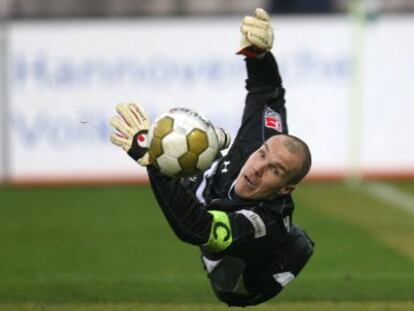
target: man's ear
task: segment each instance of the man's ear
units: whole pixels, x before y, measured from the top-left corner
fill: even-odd
[[[293,185],[287,185],[283,187],[279,190],[279,195],[285,195],[289,194],[295,190],[295,186]]]

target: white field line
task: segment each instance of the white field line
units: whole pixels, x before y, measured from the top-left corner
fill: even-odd
[[[397,207],[406,211],[414,215],[414,196],[402,191],[396,187],[386,183],[373,182],[371,183],[366,183],[363,187],[364,190],[375,197],[380,199],[388,203],[392,206]]]

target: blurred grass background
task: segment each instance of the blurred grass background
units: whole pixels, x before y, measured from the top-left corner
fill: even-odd
[[[12,303],[44,303],[48,304],[71,303],[150,303],[195,304],[199,305],[217,303],[201,265],[197,248],[183,244],[172,233],[162,215],[148,187],[121,186],[100,188],[22,189],[4,188],[0,190],[0,302],[4,309]],[[296,209],[293,220],[304,228],[316,242],[315,255],[296,281],[290,284],[272,303],[307,303],[324,301],[347,302],[383,302],[400,302],[404,311],[414,307],[414,214],[377,197],[367,190],[369,185],[364,183],[354,186],[341,183],[306,183],[295,192]],[[414,197],[414,183],[393,183],[387,185]]]

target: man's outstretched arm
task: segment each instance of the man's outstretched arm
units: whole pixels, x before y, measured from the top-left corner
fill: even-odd
[[[255,212],[244,210],[233,212],[225,212],[213,202],[212,205],[203,206],[195,197],[194,194],[189,192],[183,185],[180,179],[172,178],[162,174],[155,167],[149,166],[147,168],[150,181],[153,192],[164,215],[172,229],[179,239],[187,243],[203,247],[212,252],[232,251],[239,248],[241,245],[255,241],[260,238],[264,241],[267,236],[279,237],[281,243],[285,238],[286,233],[283,228],[282,221],[279,223],[275,221],[274,217],[265,211],[257,211]]]
[[[241,48],[238,53],[247,57],[245,58],[247,73],[246,88],[248,92],[246,99],[241,125],[234,143],[234,148],[241,147],[254,143],[262,143],[270,137],[281,133],[288,134],[286,117],[285,100],[285,91],[282,85],[282,81],[277,62],[271,51],[273,43],[273,29],[270,22],[269,16],[261,9],[256,9],[255,16],[249,16],[244,18],[241,29],[242,33]],[[267,43],[260,45],[256,45],[261,42]],[[248,38],[256,38],[255,41]]]
[[[218,251],[223,250],[231,244],[231,228],[228,217],[223,213],[208,212],[196,199],[181,183],[179,179],[169,177],[161,173],[154,167],[147,166],[148,174],[154,195],[161,209],[171,228],[180,240],[187,243],[199,246],[205,246]],[[214,235],[211,234],[212,228],[216,222],[222,222],[224,236],[221,231]]]

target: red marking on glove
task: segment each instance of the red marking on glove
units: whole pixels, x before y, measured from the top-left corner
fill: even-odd
[[[137,138],[139,142],[144,142],[145,140],[145,136],[141,134],[140,136],[139,134]]]

